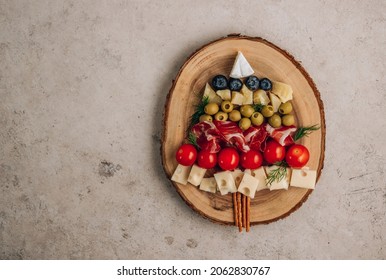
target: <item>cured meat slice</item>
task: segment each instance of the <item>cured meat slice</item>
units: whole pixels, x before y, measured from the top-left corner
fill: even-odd
[[[271,138],[275,139],[277,142],[283,146],[286,146],[290,145],[294,143],[293,135],[294,135],[297,129],[295,126],[291,126],[278,128],[274,128],[268,124],[266,126],[266,130]]]
[[[232,145],[239,149],[240,151],[245,152],[249,151],[250,147],[247,145],[242,131],[237,124],[237,123],[230,121],[220,121],[214,120],[213,123],[216,127],[220,133],[223,139],[227,144]]]
[[[200,148],[200,149],[210,151],[211,153],[215,153],[219,152],[221,148],[220,143],[220,141],[222,137],[219,130],[216,127],[212,122],[203,121],[198,123],[192,127],[191,131],[196,138],[197,144]]]
[[[263,152],[265,148],[265,144],[267,139],[268,134],[265,127],[262,125],[260,126],[255,126],[257,127],[252,126],[246,130],[243,133],[246,143],[251,149],[256,150]]]

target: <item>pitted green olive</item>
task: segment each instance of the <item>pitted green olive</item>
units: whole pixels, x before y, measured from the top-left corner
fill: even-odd
[[[243,130],[247,130],[251,125],[251,120],[248,118],[242,118],[239,122],[239,127]]]
[[[282,124],[285,126],[289,126],[294,125],[295,121],[294,116],[290,114],[291,115],[286,115],[282,116]]]
[[[219,105],[215,103],[210,103],[206,105],[204,109],[205,113],[209,115],[215,115],[219,110]]]
[[[273,106],[269,105],[264,105],[261,111],[261,112],[264,117],[271,117],[274,113]]]
[[[288,114],[292,112],[293,108],[291,102],[287,101],[288,102],[283,103],[280,105],[278,110],[280,114]]]
[[[214,117],[216,119],[214,120],[222,121],[226,121],[228,118],[228,114],[224,112],[220,111],[221,112],[216,113]]]
[[[201,115],[199,119],[200,122],[206,121],[210,122],[214,121],[213,120],[212,116],[205,114],[203,115]]]
[[[281,116],[280,118],[279,114],[276,113],[272,115],[268,120],[268,122],[272,127],[277,128],[281,126]]]
[[[252,114],[251,118],[250,118],[253,125],[257,126],[261,125],[264,121],[264,118],[262,114],[258,112],[256,112]]]
[[[230,113],[233,109],[233,104],[229,101],[223,101],[221,104],[221,108],[223,112],[228,113]]]
[[[229,114],[229,118],[231,121],[238,122],[241,118],[241,113],[237,110],[232,110]]]
[[[254,110],[252,106],[250,105],[244,105],[240,107],[240,111],[241,115],[247,118],[251,117],[251,116],[254,112]]]

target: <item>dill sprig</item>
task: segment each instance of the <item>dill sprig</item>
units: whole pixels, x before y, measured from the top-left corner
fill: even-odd
[[[200,102],[200,103],[195,106],[195,111],[191,117],[190,118],[190,124],[189,128],[193,127],[193,126],[199,122],[199,117],[206,113],[205,112],[204,109],[207,104],[209,104],[209,98],[208,96],[204,96]]]
[[[261,112],[261,111],[264,106],[263,104],[259,103],[260,104],[256,104],[252,107],[254,107],[254,111],[257,112]]]
[[[294,140],[295,141],[299,140],[301,138],[306,136],[306,137],[314,131],[315,131],[321,128],[317,125],[311,125],[313,126],[305,127],[299,127],[295,133]]]
[[[272,185],[275,181],[279,182],[287,176],[287,168],[288,166],[286,162],[284,161],[282,161],[277,163],[274,165],[279,166],[275,169],[270,171],[267,176],[266,182],[268,186]]]

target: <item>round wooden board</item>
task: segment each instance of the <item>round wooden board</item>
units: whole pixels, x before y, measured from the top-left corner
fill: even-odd
[[[264,39],[237,35],[231,35],[205,45],[190,56],[181,68],[169,92],[165,106],[163,136],[161,149],[164,170],[170,179],[177,165],[175,154],[178,148],[185,140],[190,117],[194,111],[194,107],[199,101],[206,83],[214,76],[220,73],[229,76],[238,50],[242,52],[255,71],[255,75],[259,77],[267,77],[272,80],[287,83],[293,87],[293,103],[296,121],[298,126],[320,125],[321,129],[312,133],[309,137],[303,138],[297,142],[304,145],[310,150],[310,159],[307,165],[310,169],[317,170],[319,180],[323,166],[325,139],[325,124],[323,106],[318,90],[312,80],[304,69],[290,54]],[[272,191],[264,190],[256,193],[255,198],[251,200],[251,210],[250,221],[252,225],[271,222],[285,217],[300,207],[313,190],[291,187],[287,190]],[[184,185],[172,182],[179,194],[189,206],[200,214],[214,222],[230,225],[234,223],[232,196],[208,193],[200,190],[190,184]]]

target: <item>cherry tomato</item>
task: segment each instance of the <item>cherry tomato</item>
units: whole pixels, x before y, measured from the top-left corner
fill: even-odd
[[[259,168],[262,164],[263,160],[263,158],[262,154],[258,151],[254,150],[251,150],[247,152],[241,154],[240,163],[243,168],[248,169],[255,169]]]
[[[309,159],[310,154],[309,153],[308,149],[304,146],[299,144],[293,144],[288,150],[286,154],[286,161],[290,167],[296,168],[300,168],[306,165]]]
[[[191,144],[184,144],[177,150],[176,155],[176,159],[178,163],[185,166],[189,166],[193,165],[196,160],[197,156],[197,151],[195,147]]]
[[[233,170],[238,166],[239,162],[239,155],[236,149],[229,147],[221,150],[218,155],[218,163],[220,167],[224,170]]]
[[[197,161],[198,166],[202,167],[200,168],[210,169],[216,166],[217,162],[217,154],[215,153],[210,153],[209,151],[205,150],[200,150],[202,151],[198,152]]]
[[[277,142],[274,140],[270,140],[268,141],[267,141],[265,150],[264,151],[264,158],[268,163],[273,164],[279,162],[283,160],[285,156],[285,148]]]

